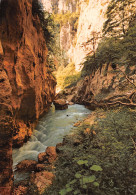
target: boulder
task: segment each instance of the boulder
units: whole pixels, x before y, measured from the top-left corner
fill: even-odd
[[[39,154],[38,157],[38,162],[41,163],[46,163],[47,165],[47,163],[51,164],[56,160],[57,156],[56,147],[54,146],[50,146],[48,147],[47,147],[45,152]]]
[[[47,187],[48,187],[52,184],[54,176],[52,172],[45,171],[41,171],[43,172],[32,173],[30,177],[30,181],[32,185],[35,185],[38,189],[39,194],[43,194]]]
[[[47,156],[46,152],[42,152],[44,153],[40,153],[38,156],[38,162],[41,163],[42,163],[47,160]]]
[[[44,164],[37,164],[36,167],[36,171],[39,172],[45,170],[46,170],[47,166]]]
[[[67,103],[70,105],[74,105],[74,103],[72,102]]]
[[[17,170],[22,171],[34,171],[36,169],[37,161],[33,160],[25,160],[21,161],[18,165],[17,163],[16,169],[17,167]]]
[[[54,102],[53,102],[55,106],[55,109],[58,110],[63,110],[68,108],[68,106],[67,102],[63,99],[56,99],[58,100],[54,100]]]
[[[46,148],[46,153],[48,158],[46,159],[48,159],[48,163],[52,163],[56,160],[57,156],[56,147],[52,146]]]
[[[57,156],[56,147],[52,146],[48,147],[47,147],[45,152],[39,154],[38,157],[38,162],[41,163],[51,164],[56,160]]]

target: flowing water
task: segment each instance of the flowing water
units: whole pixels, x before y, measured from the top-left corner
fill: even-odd
[[[73,124],[80,120],[83,120],[91,111],[86,108],[82,105],[73,104],[75,105],[69,105],[68,109],[64,110],[55,110],[55,108],[53,104],[50,110],[45,116],[41,118],[29,141],[22,146],[21,148],[13,150],[13,164],[14,168],[21,161],[27,159],[33,160],[37,160],[37,157],[39,153],[44,152],[47,146],[54,146],[58,143],[62,142],[64,136],[68,134],[71,129],[73,128]],[[19,173],[16,172],[14,176],[16,180],[17,179],[21,177]],[[25,177],[25,174],[23,174],[23,177]],[[26,172],[26,176],[27,178],[27,174]]]

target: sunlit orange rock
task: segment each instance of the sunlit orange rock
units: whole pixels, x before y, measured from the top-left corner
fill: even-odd
[[[59,110],[63,110],[68,108],[68,105],[64,99],[56,99],[58,100],[54,100],[54,102],[53,102],[55,106],[55,109]]]
[[[57,156],[56,147],[52,146],[46,148],[46,153],[48,157],[48,162],[51,163],[52,163],[56,160]]]
[[[38,162],[41,163],[42,163],[47,160],[47,156],[46,152],[42,152],[44,153],[40,153],[38,156]]]
[[[41,171],[43,172],[32,173],[30,178],[30,182],[35,185],[37,186],[35,187],[37,187],[40,194],[42,194],[46,189],[48,187],[52,184],[54,177],[53,173],[46,171]]]

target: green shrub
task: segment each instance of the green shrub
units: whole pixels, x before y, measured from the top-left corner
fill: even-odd
[[[136,140],[136,112],[125,108],[120,109],[108,111],[107,115],[104,119],[98,118],[96,124],[91,127],[87,125],[85,125],[78,127],[73,131],[72,135],[65,137],[65,145],[60,147],[61,154],[56,164],[56,178],[52,187],[49,189],[47,194],[64,194],[68,195],[72,194],[101,195],[126,195],[132,195],[136,194],[136,186],[135,182],[136,174],[136,164],[135,160],[136,156],[136,148],[135,144]],[[89,135],[85,135],[83,132],[87,127],[96,132],[96,136]],[[74,144],[77,138],[81,144],[76,145]]]
[[[69,87],[67,86],[72,86],[77,83],[77,82],[80,78],[80,73],[78,73],[74,75],[67,76],[64,81],[64,88]]]
[[[74,85],[80,78],[81,74],[80,76],[80,73],[76,72],[75,69],[75,64],[73,63],[69,63],[66,67],[62,66],[59,67],[56,74],[57,82],[58,87],[62,89],[64,89],[66,87]]]
[[[42,4],[43,3],[41,3],[37,0],[33,0],[32,3],[32,12],[33,16],[37,16],[37,14],[40,20],[40,24],[43,30],[44,36],[47,43],[47,44],[52,41],[53,41],[53,38],[54,36],[52,32],[53,31],[52,29],[54,28],[54,24],[53,20],[52,15],[45,11],[44,10]],[[35,21],[33,21],[34,23],[35,25]]]
[[[107,19],[104,25],[103,30],[103,35],[101,40],[96,50],[92,50],[93,56],[87,56],[84,63],[83,62],[84,68],[81,75],[85,76],[94,73],[98,68],[102,68],[103,64],[109,64],[113,63],[121,65],[119,66],[125,65],[129,67],[130,66],[135,65],[136,59],[136,46],[135,48],[136,40],[136,26],[135,22],[136,16],[135,11],[134,0],[124,0],[126,1],[118,0],[120,1],[111,0],[107,9],[106,16],[107,14]]]

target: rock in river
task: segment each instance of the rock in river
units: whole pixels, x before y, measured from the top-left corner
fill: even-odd
[[[34,171],[36,169],[37,161],[33,160],[25,160],[21,161],[18,165],[17,163],[16,169],[17,167],[17,170],[22,171]]]
[[[68,105],[64,99],[56,99],[58,100],[54,100],[54,102],[53,102],[55,106],[56,111],[57,110],[63,110],[68,108]]]

